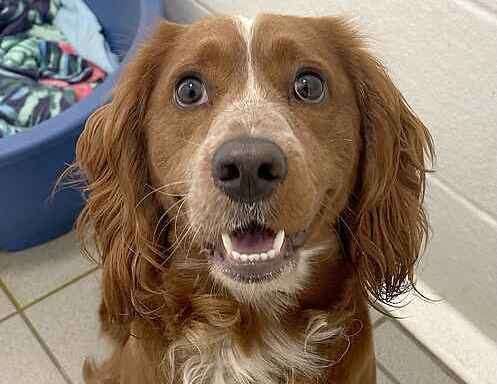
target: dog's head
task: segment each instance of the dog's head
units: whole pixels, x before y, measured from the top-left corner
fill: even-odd
[[[414,115],[381,66],[364,48],[362,41],[348,24],[337,18],[314,18],[262,15],[254,19],[223,17],[209,18],[187,27],[163,22],[124,71],[111,102],[92,115],[78,143],[77,161],[88,181],[89,198],[80,220],[80,227],[91,222],[103,256],[105,296],[121,314],[131,311],[134,295],[141,290],[153,292],[152,271],[176,264],[200,266],[239,299],[275,292],[296,292],[312,278],[313,269],[320,267],[312,260],[341,243],[345,257],[355,268],[357,278],[365,291],[387,302],[409,286],[427,225],[422,206],[425,176],[425,154],[433,151],[430,136],[423,124]]]

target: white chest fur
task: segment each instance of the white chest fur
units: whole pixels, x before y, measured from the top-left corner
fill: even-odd
[[[330,361],[317,353],[317,347],[324,343],[332,343],[334,339],[341,336],[343,329],[330,327],[324,314],[313,317],[309,322],[306,330],[298,337],[291,337],[280,329],[277,323],[264,328],[258,338],[258,343],[247,352],[231,338],[220,332],[211,332],[210,336],[194,331],[185,333],[185,337],[173,344],[165,357],[168,362],[168,373],[182,384],[271,384],[292,383],[295,376],[319,377],[325,368],[330,366]]]

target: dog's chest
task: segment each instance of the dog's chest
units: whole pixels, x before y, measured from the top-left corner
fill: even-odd
[[[278,384],[288,382],[295,370],[301,370],[303,361],[308,357],[309,353],[304,350],[304,345],[292,339],[286,335],[281,335],[280,339],[273,339],[270,345],[268,339],[266,343],[256,346],[247,352],[243,351],[240,347],[231,342],[224,342],[217,346],[215,356],[214,367],[211,380],[212,384],[233,384],[256,383]],[[293,366],[293,370],[288,368]]]
[[[277,328],[267,329],[257,337],[257,342],[249,347],[242,348],[234,339],[224,335],[218,335],[215,341],[207,345],[201,345],[201,339],[191,344],[190,353],[182,365],[180,384],[254,384],[258,383],[271,384],[293,383],[295,378],[304,376],[319,379],[330,362],[320,351],[326,348],[326,344],[333,342],[333,339],[339,336],[340,330],[323,327],[319,327],[299,336],[291,335]]]

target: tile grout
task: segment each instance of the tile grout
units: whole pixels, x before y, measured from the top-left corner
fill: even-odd
[[[6,295],[8,299],[14,306],[14,312],[11,313],[0,319],[0,324],[5,321],[19,313],[28,309],[71,285],[88,276],[97,271],[101,267],[97,266],[92,268],[64,283],[52,290],[24,305],[20,304],[15,297],[8,289],[0,278],[0,291],[3,291]]]
[[[386,316],[383,316],[381,317],[375,321],[374,321],[372,325],[373,325],[373,329],[375,329],[379,327],[388,320]]]
[[[15,297],[10,291],[7,287],[6,285],[0,277],[0,291],[4,291],[3,292],[14,307],[17,314],[17,312],[19,312],[20,305],[19,304]]]
[[[73,384],[71,379],[58,360],[55,355],[50,349],[36,329],[26,315],[26,314],[21,311],[19,314],[23,320],[30,330],[32,334],[38,342],[47,355],[61,375],[64,381],[68,384]]]
[[[379,360],[376,360],[376,365],[378,369],[379,370],[394,384],[401,384],[400,382],[390,370],[385,367]]]
[[[21,307],[20,311],[24,311],[46,299],[55,294],[83,279],[88,276],[97,271],[100,267],[96,266],[85,272],[77,276],[66,282],[54,289],[37,298]]]
[[[18,314],[18,313],[15,309],[14,312],[11,313],[7,315],[2,318],[0,318],[0,324],[3,323],[3,322],[8,320]]]
[[[96,272],[100,266],[96,266],[75,277],[54,289],[48,292],[23,306],[18,301],[13,294],[8,288],[4,282],[0,279],[0,292],[2,290],[14,307],[14,312],[0,319],[0,325],[5,321],[17,315],[19,315],[47,356],[59,373],[66,384],[73,384],[69,376],[55,355],[50,349],[47,343],[46,343],[24,311],[39,303],[90,275]]]
[[[36,330],[34,326],[31,322],[26,316],[23,312],[19,303],[15,297],[10,291],[3,281],[0,278],[0,290],[4,292],[5,294],[15,307],[16,311],[11,317],[18,315],[20,316],[24,323],[28,328],[32,335],[37,341],[49,359],[58,371],[62,377],[64,381],[68,384],[72,384],[72,382],[60,363]]]
[[[415,344],[417,348],[430,358],[442,371],[458,384],[467,384],[459,375],[437,356],[428,348],[429,347],[419,340],[410,332],[398,321],[392,321],[393,325],[399,330]]]
[[[480,205],[475,201],[471,198],[465,195],[453,187],[450,182],[438,176],[430,175],[429,178],[433,182],[447,194],[459,203],[469,210],[478,212],[479,217],[483,220],[489,225],[493,227],[497,227],[497,217],[495,217],[493,212],[488,211],[488,209]]]
[[[14,307],[14,311],[3,318],[0,319],[0,324],[5,321],[13,317],[18,314],[19,314],[19,304],[15,298],[1,278],[0,279],[0,292],[3,292],[9,301]]]

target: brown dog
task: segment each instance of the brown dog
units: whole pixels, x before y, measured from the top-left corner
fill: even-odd
[[[85,376],[88,383],[137,384],[179,383],[234,384],[326,383],[375,384],[375,359],[367,303],[369,297],[387,304],[413,286],[413,271],[428,226],[422,206],[425,180],[425,156],[432,156],[432,141],[426,128],[414,115],[377,60],[370,56],[358,34],[343,19],[327,17],[317,18],[263,15],[251,20],[238,17],[212,17],[188,26],[163,22],[124,71],[111,102],[91,116],[77,146],[77,164],[87,180],[88,200],[78,224],[82,233],[91,225],[100,252],[103,269],[103,302],[101,308],[102,329],[116,343],[112,356],[101,365],[86,364]]]

